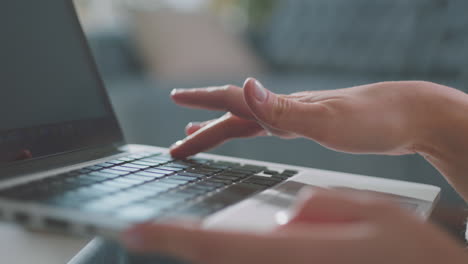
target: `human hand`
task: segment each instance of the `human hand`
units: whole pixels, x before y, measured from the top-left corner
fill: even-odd
[[[235,138],[263,136],[271,134],[286,138],[304,137],[314,140],[324,146],[338,151],[354,153],[397,155],[419,153],[436,167],[464,197],[468,201],[468,162],[468,142],[466,138],[468,131],[468,96],[464,93],[452,88],[428,82],[418,81],[384,82],[336,90],[301,92],[288,95],[278,95],[268,91],[255,79],[250,78],[245,82],[244,87],[228,86],[173,91],[172,98],[177,104],[193,108],[198,108],[229,112],[221,118],[207,122],[189,124],[186,129],[188,137],[171,147],[171,154],[177,158],[184,158],[212,148],[228,140]]]
[[[122,241],[129,248],[140,253],[163,253],[176,256],[195,263],[257,263],[328,263],[332,264],[347,263],[354,264],[381,263],[418,264],[467,263],[468,257],[462,246],[432,224],[424,222],[409,212],[381,199],[365,195],[351,195],[343,191],[320,191],[313,194],[302,195],[292,221],[279,229],[269,233],[261,234],[204,230],[196,226],[179,225],[145,224],[135,227],[124,234]]]
[[[170,151],[175,157],[183,158],[214,147],[232,138],[261,136],[270,133],[284,138],[307,137],[327,147],[340,151],[355,153],[373,153],[393,155],[415,153],[417,148],[426,144],[428,128],[432,126],[442,103],[435,100],[442,93],[458,93],[454,89],[426,82],[393,82],[372,84],[337,90],[302,92],[286,95],[277,95],[267,90],[257,81],[251,78],[246,81],[244,88],[230,86],[183,90],[173,90],[172,97],[174,101],[184,106],[229,112],[224,116],[216,120],[204,122],[200,124],[192,123],[186,128],[188,136],[185,140],[178,142]]]

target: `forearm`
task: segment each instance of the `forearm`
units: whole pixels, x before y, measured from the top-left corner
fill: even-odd
[[[421,133],[424,140],[415,145],[416,152],[420,154],[436,168],[439,172],[443,174],[450,183],[467,202],[468,200],[468,95],[453,89],[442,86],[438,86],[433,97],[438,102],[431,104],[431,107],[435,107],[436,111],[428,110],[426,118],[429,120]]]

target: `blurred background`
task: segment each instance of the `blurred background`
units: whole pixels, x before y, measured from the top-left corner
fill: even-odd
[[[185,109],[175,106],[169,99],[170,89],[230,84],[241,85],[247,76],[256,76],[270,89],[279,93],[290,93],[295,91],[333,89],[380,81],[399,80],[426,80],[436,82],[467,91],[468,77],[468,1],[461,0],[285,0],[74,0],[94,54],[128,141],[167,147],[184,136],[184,126],[191,121],[201,121],[219,116],[223,113]],[[434,168],[417,155],[394,157],[343,154],[328,150],[313,142],[301,139],[285,141],[272,138],[259,138],[230,142],[212,151],[215,153],[283,163],[433,184],[443,188],[442,202],[450,207],[464,207],[464,203]]]

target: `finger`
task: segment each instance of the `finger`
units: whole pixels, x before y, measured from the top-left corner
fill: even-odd
[[[199,130],[202,126],[202,124],[197,122],[192,122],[188,124],[185,129],[186,135],[190,135],[194,133]]]
[[[262,126],[262,124],[258,124],[266,131],[265,135],[273,135],[286,139],[290,139],[295,138],[298,136],[297,135],[289,133],[289,132],[282,131],[266,126]],[[211,121],[199,122],[192,122],[187,125],[185,129],[186,134],[189,135],[193,134],[202,128],[206,126],[215,121],[216,120],[209,120]]]
[[[300,193],[297,205],[293,208],[291,213],[292,217],[290,224],[301,223],[312,223],[316,224],[321,223],[351,223],[361,221],[374,221],[379,220],[391,214],[398,214],[401,210],[395,205],[382,197],[371,195],[365,192],[351,191],[353,192],[331,190],[317,189],[305,189]]]
[[[242,234],[227,233],[212,231],[204,231],[187,227],[171,225],[141,225],[125,233],[123,239],[124,245],[133,250],[138,252],[163,253],[179,257],[183,259],[198,263],[229,263],[229,261],[235,259],[239,262],[242,258],[245,260],[239,263],[253,263],[261,257],[257,254],[253,255],[247,253],[255,248],[258,253],[260,246],[265,247],[273,243],[261,236]],[[254,248],[247,251],[244,248],[248,245]],[[255,247],[253,241],[258,242]],[[250,260],[245,256],[249,254]]]
[[[200,129],[207,125],[208,125],[213,122],[217,120],[216,119],[212,119],[214,120],[211,120],[203,122],[192,122],[187,125],[185,129],[186,134],[189,135],[190,135],[196,132]]]
[[[363,232],[359,227],[347,228],[338,227],[334,228],[321,227],[317,228],[308,228],[297,227],[282,233],[259,234],[249,233],[240,233],[205,230],[197,228],[172,225],[163,225],[147,224],[135,227],[124,234],[122,240],[125,246],[135,251],[152,253],[157,252],[177,256],[189,261],[199,263],[223,263],[227,264],[234,263],[268,263],[272,264],[281,263],[340,263],[347,258],[335,252],[351,251],[352,239],[361,236]]]
[[[222,117],[202,127],[183,140],[176,143],[171,149],[171,155],[176,158],[182,159],[215,147],[223,143],[227,140],[234,138],[241,138],[265,135],[265,130],[255,122],[243,119],[228,113]]]
[[[320,104],[310,104],[301,102],[285,96],[279,96],[266,90],[256,79],[248,78],[244,86],[244,97],[251,111],[257,120],[264,125],[275,129],[313,138],[319,140],[326,130],[324,127],[327,115],[327,108]]]
[[[193,108],[213,110],[230,112],[240,117],[248,119],[252,119],[253,117],[244,99],[242,88],[230,85],[225,86],[190,89],[174,89],[171,94],[172,98],[177,104]]]

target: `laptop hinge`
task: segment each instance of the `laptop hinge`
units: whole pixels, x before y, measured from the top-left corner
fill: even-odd
[[[118,154],[123,153],[120,147],[124,144],[114,144],[103,146],[83,149],[71,152],[64,153],[42,158],[29,161],[18,162],[6,167],[0,169],[0,180],[10,179],[22,175],[41,172],[90,161]]]

